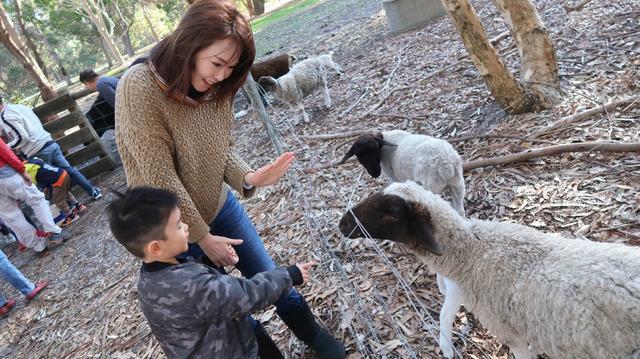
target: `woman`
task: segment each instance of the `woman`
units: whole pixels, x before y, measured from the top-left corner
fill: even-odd
[[[129,186],[148,185],[172,190],[180,196],[182,216],[190,229],[190,254],[204,253],[217,266],[235,265],[245,277],[276,267],[246,213],[229,190],[229,185],[244,197],[252,196],[256,188],[276,183],[287,170],[294,159],[293,153],[285,153],[272,163],[253,172],[232,148],[233,98],[247,76],[255,56],[255,47],[251,30],[246,19],[238,12],[232,2],[224,0],[197,0],[190,6],[176,30],[154,47],[147,62],[131,67],[120,80],[116,96],[116,140],[123,162]],[[341,358],[345,356],[344,346],[317,323],[304,299],[293,289],[276,302],[277,312],[294,334],[316,351],[321,358]],[[282,357],[258,322],[256,328],[261,357]]]

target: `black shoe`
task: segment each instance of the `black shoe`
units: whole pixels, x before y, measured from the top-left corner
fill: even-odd
[[[260,322],[257,322],[257,327],[254,331],[258,345],[258,357],[262,359],[285,359],[281,352],[277,346],[273,341]]]
[[[297,338],[301,340],[317,353],[318,357],[324,359],[340,359],[345,358],[346,354],[344,345],[334,337],[324,328],[318,324],[306,301],[302,297],[302,303],[300,307],[293,312],[279,315],[287,326],[293,331]]]

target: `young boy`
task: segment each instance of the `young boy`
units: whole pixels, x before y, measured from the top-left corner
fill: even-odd
[[[63,227],[70,224],[79,218],[78,213],[83,212],[87,207],[77,201],[70,190],[71,184],[70,178],[65,170],[47,163],[36,157],[27,160],[24,164],[26,172],[30,175],[33,183],[41,189],[47,189],[51,190],[51,196],[55,204],[63,215],[63,220],[60,226]]]
[[[301,284],[308,279],[310,267],[315,263],[294,265],[257,274],[250,279],[238,278],[222,274],[216,269],[193,261],[190,257],[185,260],[177,260],[176,256],[188,250],[188,226],[182,222],[176,195],[169,191],[147,187],[134,187],[110,204],[110,228],[115,238],[131,253],[143,260],[137,287],[140,306],[151,328],[168,358],[257,358],[258,347],[248,315],[273,303],[294,285]]]

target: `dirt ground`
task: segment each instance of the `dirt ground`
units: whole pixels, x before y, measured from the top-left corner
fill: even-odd
[[[508,115],[495,104],[447,17],[402,35],[388,34],[380,0],[328,0],[255,34],[260,55],[285,51],[305,57],[330,51],[346,73],[329,84],[334,106],[326,110],[318,93],[304,101],[312,122],[294,125],[301,118],[274,99],[270,112],[285,149],[296,152],[297,163],[280,184],[263,189],[244,204],[276,262],[283,265],[313,258],[320,263],[311,282],[301,289],[321,321],[347,344],[351,358],[439,358],[437,315],[442,301],[432,274],[416,258],[392,243],[344,239],[337,230],[337,222],[348,206],[386,185],[386,178],[372,179],[355,163],[308,173],[303,170],[341,159],[353,137],[318,138],[313,136],[360,130],[399,129],[450,139],[465,161],[550,145],[586,141],[640,142],[640,106],[635,103],[591,117],[548,134],[536,134],[540,129],[566,116],[640,93],[640,3],[630,0],[613,3],[595,0],[579,11],[567,12],[561,3],[547,0],[536,1],[542,19],[551,33],[556,48],[564,101],[552,110],[526,115]],[[109,234],[104,211],[110,195],[89,204],[89,212],[69,228],[74,238],[48,258],[38,259],[31,253],[18,253],[13,244],[4,252],[31,279],[47,278],[51,284],[42,297],[28,304],[21,297],[16,311],[0,320],[0,358],[164,358],[137,305],[135,287],[139,263],[116,243]],[[640,156],[636,153],[583,152],[542,158],[519,164],[473,170],[465,174],[467,190],[465,204],[468,217],[519,222],[544,230],[599,241],[640,245]],[[509,351],[465,311],[459,312],[454,329],[455,348],[463,358],[508,358]],[[236,145],[251,165],[257,168],[277,156],[254,112],[238,119],[235,127]],[[272,308],[258,314],[289,359],[314,357],[286,328]],[[491,38],[507,30],[490,1],[473,2]],[[519,57],[510,36],[497,45],[509,68],[518,74]],[[103,188],[125,188],[122,169],[103,175],[96,183]],[[2,281],[0,291],[7,296],[17,294]]]

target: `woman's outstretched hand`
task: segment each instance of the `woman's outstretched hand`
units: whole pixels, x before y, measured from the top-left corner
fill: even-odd
[[[277,183],[279,180],[289,168],[295,158],[294,152],[286,152],[279,157],[272,163],[260,168],[254,172],[247,173],[244,178],[244,183],[252,186],[261,187],[271,185]]]

